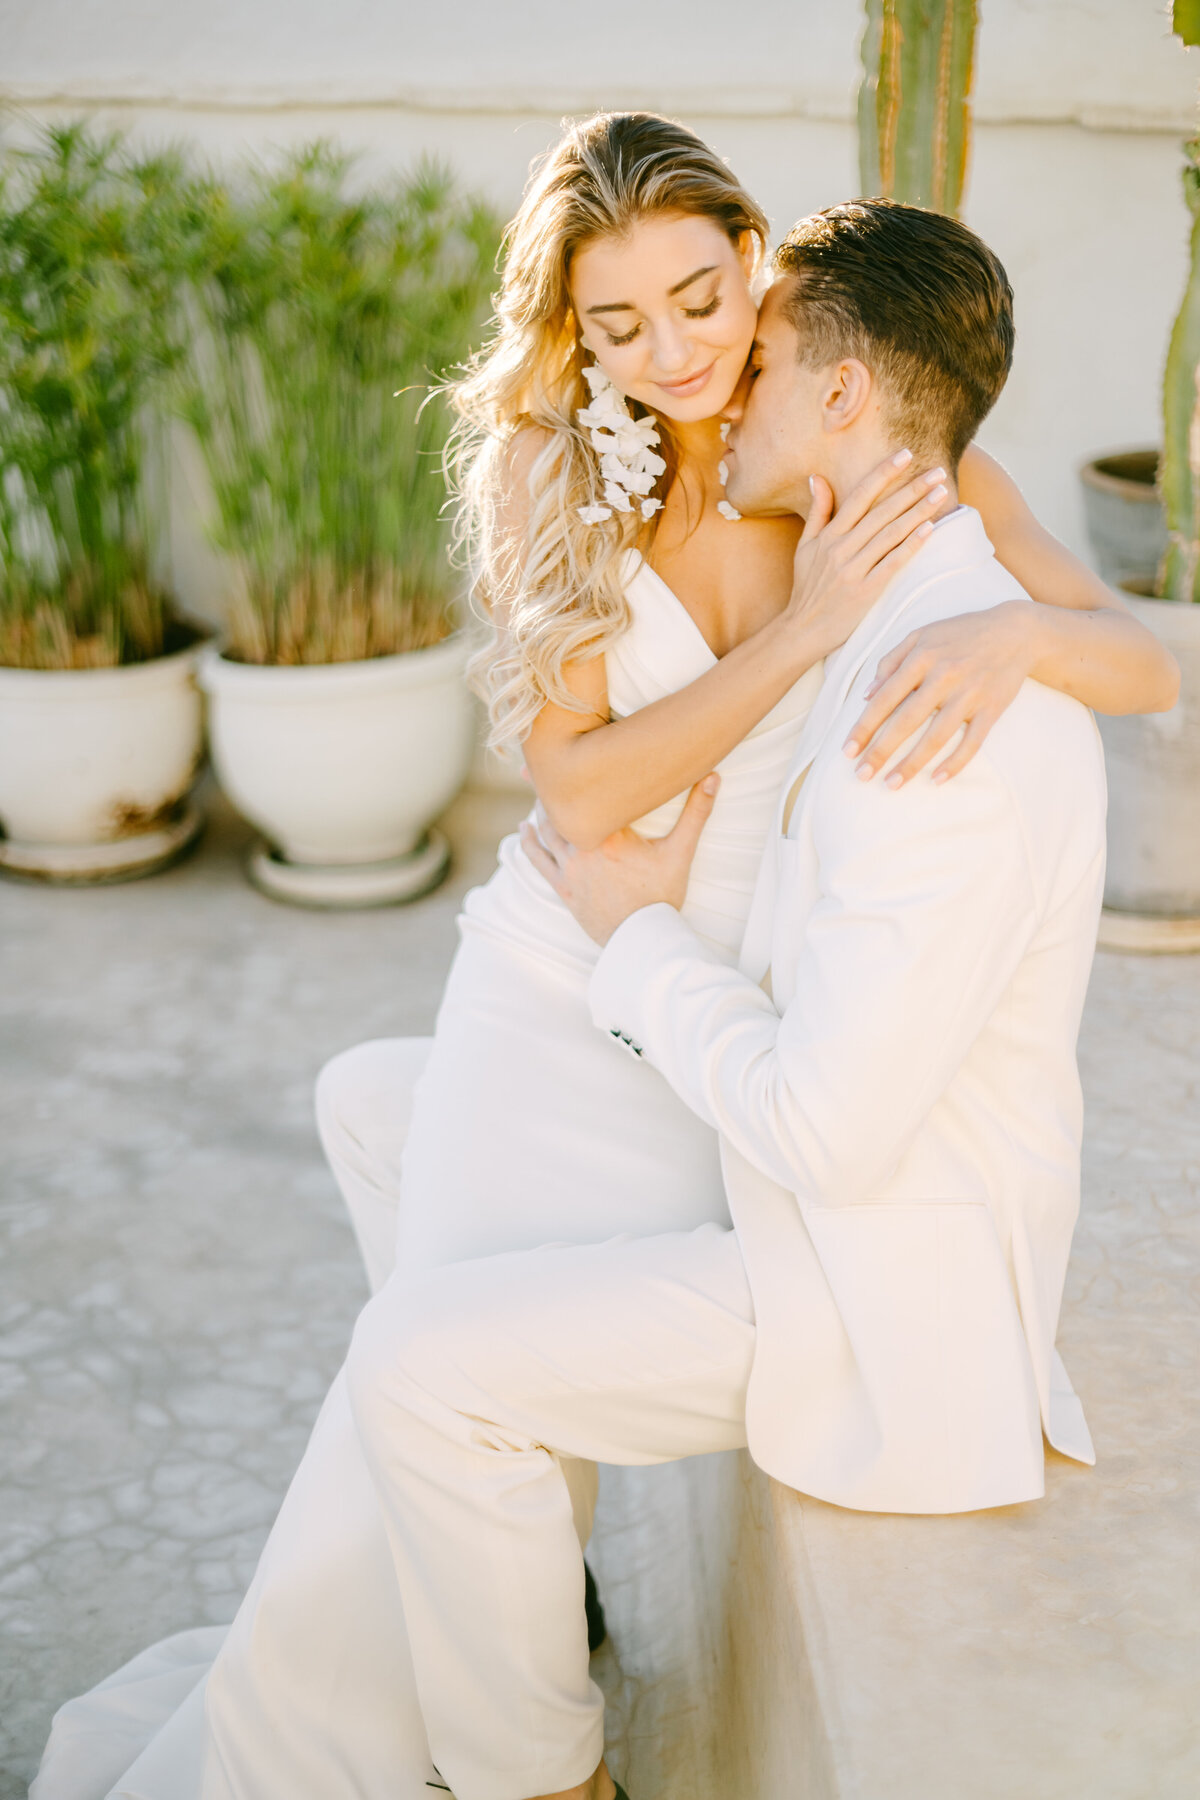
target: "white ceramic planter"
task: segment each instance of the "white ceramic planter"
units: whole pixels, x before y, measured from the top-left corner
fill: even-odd
[[[201,663],[201,681],[210,698],[210,744],[217,775],[233,803],[268,842],[250,861],[251,878],[276,897],[310,905],[337,907],[394,903],[430,889],[446,871],[448,848],[429,828],[463,785],[474,748],[473,713],[463,676],[469,647],[460,634],[428,650],[352,663],[290,667],[234,663],[212,648]]]
[[[202,821],[187,799],[203,756],[203,708],[194,673],[205,645],[199,643],[175,654],[115,669],[45,671],[0,667],[0,869],[48,880],[83,882],[126,878],[148,873],[178,856],[197,835]]]
[[[1155,951],[1200,949],[1200,605],[1161,601],[1125,593],[1122,598],[1173,652],[1182,670],[1180,699],[1170,713],[1100,719],[1109,786],[1108,863],[1101,942],[1110,948]]]

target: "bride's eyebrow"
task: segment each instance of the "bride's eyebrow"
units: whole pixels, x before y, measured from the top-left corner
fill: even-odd
[[[677,283],[668,290],[669,296],[675,296],[705,275],[714,271],[718,265],[707,265],[694,272],[683,280]]]
[[[719,265],[705,265],[668,289],[668,296],[672,297],[678,294],[705,275],[714,272]],[[586,316],[590,316],[619,311],[633,311],[638,309],[632,303],[626,302],[600,304],[586,309]]]

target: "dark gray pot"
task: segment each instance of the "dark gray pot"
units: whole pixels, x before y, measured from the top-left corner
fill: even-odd
[[[1108,453],[1083,465],[1080,471],[1088,536],[1100,574],[1114,586],[1128,580],[1153,582],[1167,544],[1164,511],[1155,486],[1158,460],[1158,450],[1147,448]]]
[[[1099,718],[1109,783],[1107,907],[1122,913],[1188,919],[1200,918],[1200,604],[1161,601],[1128,593],[1122,595],[1136,615],[1168,646],[1181,666],[1181,695],[1171,713]]]

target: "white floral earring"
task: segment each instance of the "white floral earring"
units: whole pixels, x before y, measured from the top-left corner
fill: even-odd
[[[592,397],[590,405],[577,410],[577,422],[588,431],[592,447],[599,454],[605,504],[595,504],[578,508],[579,517],[589,526],[611,519],[613,512],[631,513],[636,499],[642,519],[648,520],[662,507],[662,499],[648,497],[657,477],[666,471],[666,463],[653,449],[661,440],[652,418],[635,420],[630,413],[626,401],[597,362],[582,370]]]
[[[732,522],[741,521],[742,515],[728,500],[723,498],[717,504],[717,509],[721,516]],[[728,478],[728,464],[723,458],[718,465],[718,475],[723,490]],[[719,427],[722,443],[726,441],[732,425],[727,422]]]

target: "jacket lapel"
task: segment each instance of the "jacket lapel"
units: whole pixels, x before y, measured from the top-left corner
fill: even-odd
[[[918,597],[949,572],[990,558],[992,553],[977,512],[962,506],[936,529],[928,545],[892,584],[842,648],[827,662],[823,684],[799,739],[782,784],[744,932],[739,968],[756,982],[764,978],[771,962],[774,918],[779,881],[780,843],[792,818],[792,803],[804,776],[825,741],[863,667],[885,642],[894,641],[896,625]]]

